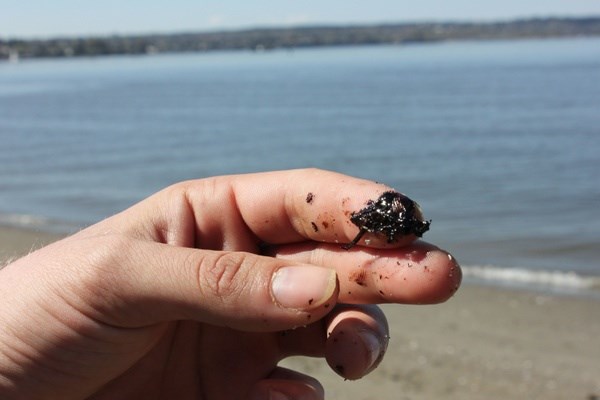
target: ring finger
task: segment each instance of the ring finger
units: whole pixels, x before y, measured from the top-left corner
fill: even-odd
[[[303,328],[281,332],[279,339],[280,348],[284,356],[300,355],[315,357],[324,357],[333,370],[346,379],[358,379],[372,371],[381,361],[386,350],[389,336],[388,326],[384,313],[375,305],[350,305],[340,304],[323,320]]]

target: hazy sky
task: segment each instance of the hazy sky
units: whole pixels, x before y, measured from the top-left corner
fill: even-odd
[[[0,0],[0,37],[46,37],[50,36],[195,31],[204,30],[229,29],[263,26],[278,26],[324,24],[399,22],[435,20],[490,20],[520,17],[568,16],[600,15],[600,0],[511,0],[493,1],[471,0],[370,0],[366,1],[344,0],[196,0],[109,0],[97,1],[67,0]]]

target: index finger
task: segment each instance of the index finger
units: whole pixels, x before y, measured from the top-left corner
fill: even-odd
[[[344,245],[356,239],[361,229],[350,221],[353,214],[392,188],[382,184],[316,168],[251,174],[224,176],[182,182],[167,188],[121,213],[98,224],[92,231],[106,230],[107,224],[111,231],[117,230],[155,241],[181,246],[234,251],[257,252],[257,244],[263,243],[277,245],[311,241]],[[374,232],[365,234],[358,244],[376,248],[403,247],[417,238],[413,234],[395,235],[391,239],[387,236]]]
[[[355,178],[333,172],[313,169],[284,171],[252,175],[237,176],[233,182],[233,188],[240,214],[251,231],[262,240],[271,244],[291,243],[308,240],[331,243],[347,244],[356,239],[360,231],[359,227],[350,220],[352,215],[380,197],[382,193],[392,191],[390,187],[376,182]],[[392,237],[376,232],[367,232],[359,243],[371,247],[399,247],[416,240],[415,234],[397,234]],[[422,218],[419,211],[418,217]]]

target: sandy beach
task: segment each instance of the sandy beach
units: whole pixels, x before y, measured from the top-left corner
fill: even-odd
[[[17,258],[63,237],[63,235],[7,226],[0,225],[0,265],[3,265],[13,259]]]
[[[394,399],[398,400],[443,399],[533,399],[600,400],[600,302],[594,300],[464,284],[455,297],[445,304],[433,306],[384,306],[391,325],[391,340],[387,354],[382,364],[375,372],[359,381],[345,381],[332,372],[322,360],[300,358],[286,359],[285,364],[318,377],[326,388],[328,399]],[[57,235],[0,226],[0,263],[28,252],[61,237]]]

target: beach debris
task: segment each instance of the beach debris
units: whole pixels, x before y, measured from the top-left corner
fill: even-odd
[[[342,246],[342,248],[347,250],[355,246],[366,232],[384,235],[387,239],[388,244],[394,242],[398,237],[411,234],[421,237],[430,227],[431,221],[424,220],[419,205],[409,198],[395,191],[386,191],[375,201],[369,200],[366,207],[350,215],[350,221],[361,230],[352,241]]]

